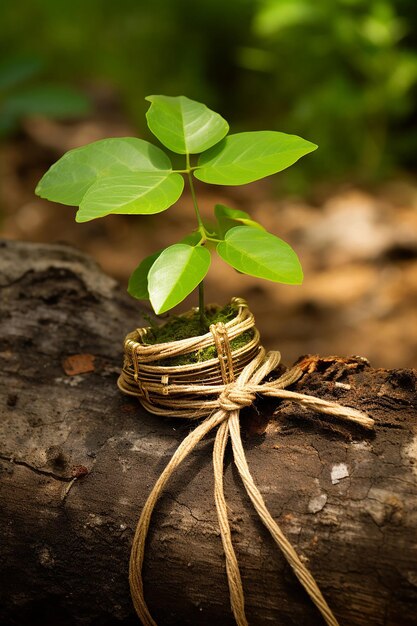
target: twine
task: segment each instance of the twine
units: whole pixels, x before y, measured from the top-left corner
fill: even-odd
[[[274,380],[263,382],[280,364],[280,352],[266,352],[259,344],[259,334],[254,326],[254,319],[244,300],[235,298],[232,302],[237,308],[236,318],[226,324],[218,323],[210,327],[210,334],[165,344],[143,345],[140,341],[148,329],[138,329],[127,336],[125,344],[125,362],[118,384],[123,393],[137,396],[146,409],[158,415],[184,417],[188,419],[206,418],[181,443],[158,479],[143,508],[134,537],[130,556],[129,579],[132,598],[135,609],[144,626],[157,626],[149,611],[144,598],[142,571],[146,539],[153,510],[167,482],[180,464],[210,431],[218,426],[213,449],[214,495],[222,542],[226,560],[226,569],[232,610],[238,626],[249,626],[245,613],[243,588],[238,564],[232,541],[223,486],[224,453],[230,436],[234,461],[247,493],[260,518],[281,550],[296,576],[322,615],[328,626],[339,625],[313,577],[270,514],[249,470],[240,436],[239,413],[242,408],[252,405],[257,395],[293,400],[307,408],[355,423],[365,428],[372,429],[375,422],[362,411],[285,389],[300,379],[304,372],[301,366],[295,366]],[[150,365],[162,358],[168,358],[200,349],[214,343],[217,353],[216,358],[200,363],[176,366]],[[231,351],[230,340],[247,330],[253,331],[253,339],[240,350]],[[204,383],[195,382],[202,373]]]

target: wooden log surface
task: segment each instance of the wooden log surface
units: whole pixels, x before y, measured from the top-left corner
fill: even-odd
[[[138,624],[129,597],[127,574],[130,545],[139,513],[152,485],[191,426],[179,420],[161,419],[146,413],[134,399],[121,395],[116,386],[125,334],[142,323],[140,309],[113,280],[103,274],[90,258],[65,245],[43,245],[3,241],[0,245],[0,624],[14,626]],[[262,403],[242,419],[248,463],[270,510],[315,577],[342,626],[409,626],[417,624],[417,505],[416,370],[373,370],[364,358],[319,358],[294,389],[363,409],[376,419],[375,433],[364,432],[318,416],[289,402]],[[152,521],[145,562],[145,592],[152,612],[160,625],[232,625],[224,563],[214,505],[211,454],[213,438],[209,437],[184,463],[169,484]],[[259,521],[245,494],[228,453],[225,486],[234,541],[241,568],[250,625],[317,625],[323,622]]]

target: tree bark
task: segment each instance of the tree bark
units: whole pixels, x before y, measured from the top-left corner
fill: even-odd
[[[140,511],[150,489],[191,425],[178,420],[163,419],[147,414],[134,399],[122,395],[115,386],[122,360],[123,335],[142,323],[139,307],[86,256],[66,246],[2,242],[0,247],[0,500],[0,623],[6,626],[138,624],[130,600],[127,576],[130,545]],[[328,357],[313,359],[311,371],[293,388],[367,411],[376,421],[375,433],[361,431],[304,410],[289,402],[259,402],[258,412],[249,412],[243,417],[249,466],[272,514],[312,572],[340,623],[346,626],[409,626],[417,624],[417,440],[415,433],[417,409],[416,370],[373,370],[365,359]],[[153,616],[161,625],[232,625],[224,563],[214,504],[210,437],[187,459],[170,482],[152,520],[145,561],[145,593]],[[255,514],[228,455],[225,484],[235,547],[241,567],[249,622],[253,626],[266,624],[316,626],[322,620]]]

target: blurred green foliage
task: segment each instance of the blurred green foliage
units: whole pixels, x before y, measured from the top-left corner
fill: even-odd
[[[45,83],[42,79],[43,62],[39,59],[34,57],[13,57],[3,60],[0,64],[0,138],[7,136],[16,130],[21,119],[31,115],[42,115],[50,118],[61,119],[75,118],[85,115],[90,112],[90,103],[87,97],[73,88],[63,85]]]
[[[84,87],[105,80],[121,95],[125,109],[141,135],[147,135],[142,121],[145,109],[144,95],[148,93],[184,94],[208,104],[231,120],[232,130],[269,128],[301,135],[320,145],[320,152],[287,178],[295,185],[305,185],[309,179],[353,177],[368,181],[402,167],[410,167],[417,144],[415,109],[417,81],[417,43],[414,36],[417,17],[414,0],[216,0],[73,0],[20,0],[18,11],[13,3],[0,3],[0,55],[41,57],[46,63],[45,81],[61,80]]]
[[[347,172],[366,181],[409,159],[403,133],[413,132],[413,150],[417,147],[416,127],[411,128],[416,98],[417,72],[417,56],[414,41],[407,41],[407,36],[413,33],[412,17],[416,15],[415,4],[388,0],[261,0],[253,23],[256,45],[240,50],[240,62],[245,68],[258,70],[250,82],[243,86],[245,99],[252,91],[261,91],[265,99],[263,105],[268,116],[284,120],[285,129],[303,134],[320,145],[320,159],[312,160],[310,166],[316,169],[318,174],[342,175]],[[411,126],[401,129],[401,124],[407,120]]]

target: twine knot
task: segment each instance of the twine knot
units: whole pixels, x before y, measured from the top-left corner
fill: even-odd
[[[245,407],[252,405],[256,398],[256,393],[252,390],[250,385],[248,384],[244,387],[239,386],[237,383],[230,383],[225,385],[224,389],[219,396],[218,400],[219,408],[227,412],[238,410],[240,410]]]
[[[314,578],[269,512],[249,470],[240,434],[239,411],[243,408],[252,405],[257,395],[292,400],[304,407],[358,424],[366,428],[373,428],[374,420],[356,409],[286,389],[300,379],[305,371],[298,365],[269,381],[268,376],[278,368],[281,353],[275,351],[267,353],[259,344],[259,334],[254,326],[254,320],[243,301],[236,299],[235,304],[239,307],[238,322],[211,324],[209,335],[156,346],[142,345],[128,335],[126,342],[128,355],[127,363],[119,380],[119,387],[126,393],[138,396],[144,407],[158,415],[175,415],[192,419],[202,416],[206,418],[182,441],[158,479],[144,506],[135,532],[130,559],[129,575],[132,597],[136,611],[144,626],[157,626],[145,602],[142,573],[146,539],[153,510],[168,480],[181,463],[210,431],[217,428],[213,451],[214,494],[225,558],[232,610],[238,626],[248,626],[245,612],[243,587],[236,555],[234,550],[223,486],[224,459],[227,443],[231,440],[234,461],[246,491],[258,515],[291,566],[295,574],[322,615],[328,626],[339,626],[337,621],[321,592]],[[208,345],[215,344],[218,362],[216,376],[208,368],[204,370],[207,380],[200,384],[196,379],[195,364],[190,366],[189,380],[184,379],[183,370],[167,375],[166,368],[153,365],[155,360],[189,352]],[[245,351],[236,350],[235,364],[229,340],[247,330],[252,330],[253,336]],[[139,369],[139,350],[142,356]]]

